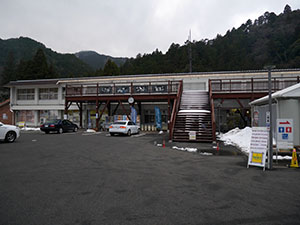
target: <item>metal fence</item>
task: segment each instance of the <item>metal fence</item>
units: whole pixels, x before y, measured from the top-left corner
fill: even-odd
[[[174,94],[178,92],[180,81],[168,81],[166,82],[156,82],[150,83],[152,82],[134,83],[135,82],[127,83],[122,83],[100,84],[94,84],[90,85],[86,84],[80,85],[66,85],[66,96],[92,96],[115,95],[127,95],[160,94]]]
[[[241,78],[239,79],[212,79],[210,80],[212,89],[212,92],[216,93],[222,93],[227,92],[231,93],[238,92],[268,92],[268,79],[266,78]],[[277,91],[285,88],[291,86],[300,82],[300,80],[299,76],[297,77],[280,77],[272,78],[272,91]]]

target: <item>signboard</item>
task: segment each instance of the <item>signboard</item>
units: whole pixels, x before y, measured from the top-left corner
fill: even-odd
[[[249,165],[263,167],[265,170],[266,155],[268,146],[269,132],[267,127],[253,127],[252,130],[252,134],[251,138],[250,149],[247,168],[249,168]]]
[[[132,122],[134,122],[136,125],[137,119],[137,112],[135,108],[133,107],[131,107],[131,116],[130,114]]]
[[[3,117],[2,115],[3,120],[7,120],[8,118],[7,114],[5,113],[3,113]]]
[[[196,131],[189,131],[189,140],[196,140]]]
[[[162,124],[161,113],[160,108],[159,108],[155,106],[155,114],[156,126],[158,130],[161,130],[162,128]]]
[[[293,149],[293,134],[294,130],[293,125],[293,119],[277,119],[277,125],[276,129],[277,135],[277,148],[280,149]]]

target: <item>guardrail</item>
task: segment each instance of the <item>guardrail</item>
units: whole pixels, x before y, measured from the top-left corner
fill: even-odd
[[[175,126],[176,118],[179,108],[181,100],[181,98],[183,90],[183,83],[181,80],[180,83],[177,94],[176,99],[174,101],[171,117],[170,121],[169,136],[169,140],[172,140],[173,136],[173,131]]]
[[[167,82],[161,81],[163,82],[141,82],[119,83],[99,84],[99,83],[91,85],[86,84],[84,85],[66,85],[66,97],[85,96],[94,96],[117,95],[134,95],[157,94],[172,94],[177,93],[181,81],[165,81]]]
[[[237,78],[235,79],[210,79],[211,86],[213,94],[214,93],[218,93],[251,92],[251,93],[258,92],[268,92],[268,78]],[[272,78],[272,91],[274,92],[280,90],[298,83],[300,83],[300,77],[298,76],[296,77],[276,77]]]
[[[211,109],[211,114],[212,130],[212,137],[213,141],[216,141],[216,128],[215,117],[214,104],[212,96],[212,84],[213,83],[209,82],[209,97]]]

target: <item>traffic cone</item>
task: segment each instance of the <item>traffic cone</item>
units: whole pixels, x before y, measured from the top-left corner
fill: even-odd
[[[163,148],[165,148],[165,140],[163,140]]]
[[[299,167],[297,157],[296,149],[294,147],[292,155],[292,160],[290,166],[290,167],[294,168],[298,168]]]
[[[217,142],[217,148],[216,149],[218,153],[219,150],[219,142]]]

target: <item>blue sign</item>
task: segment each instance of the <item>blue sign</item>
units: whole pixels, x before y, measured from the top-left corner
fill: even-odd
[[[278,130],[279,133],[284,133],[284,127],[279,127]]]
[[[156,125],[157,129],[161,130],[162,128],[162,127],[161,112],[159,108],[157,107],[155,107],[155,113]]]
[[[282,134],[282,139],[286,139],[287,141],[288,137],[288,134]]]
[[[131,117],[132,123],[133,121],[136,125],[137,116],[137,112],[134,107],[131,107]]]

